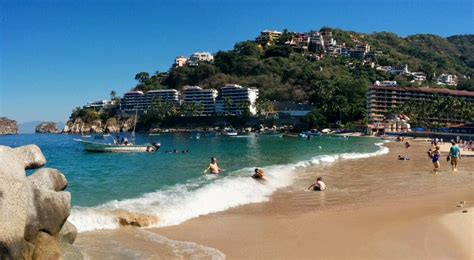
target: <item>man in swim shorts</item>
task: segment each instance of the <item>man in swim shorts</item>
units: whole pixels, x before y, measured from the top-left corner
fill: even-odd
[[[220,174],[221,171],[223,171],[223,169],[219,168],[217,164],[217,161],[215,157],[213,157],[212,156],[211,161],[208,167],[208,168],[205,169],[204,172],[205,173],[209,172],[211,174],[216,174],[216,175]]]
[[[459,159],[460,161],[461,155],[460,148],[457,146],[455,142],[451,142],[452,146],[450,149],[449,155],[450,157],[452,169],[453,171],[457,171],[457,166]]]

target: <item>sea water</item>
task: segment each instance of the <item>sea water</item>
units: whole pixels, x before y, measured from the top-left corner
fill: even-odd
[[[283,138],[271,136],[224,137],[203,134],[198,140],[190,134],[171,134],[165,133],[158,136],[137,135],[137,143],[154,142],[161,142],[161,149],[155,153],[87,153],[80,144],[72,140],[81,136],[71,135],[30,134],[9,136],[0,136],[0,145],[19,146],[33,143],[39,146],[47,159],[46,167],[56,168],[65,175],[69,183],[67,190],[72,194],[72,213],[69,219],[81,231],[116,228],[119,224],[117,218],[109,213],[118,210],[157,216],[161,220],[154,226],[164,226],[175,225],[199,216],[246,204],[267,201],[276,190],[291,185],[295,177],[295,169],[323,163],[330,163],[336,160],[362,158],[387,153],[388,149],[381,146],[379,140],[366,138],[318,137],[308,140],[301,138]],[[220,176],[206,175],[202,173],[207,167],[211,157],[216,157],[220,168],[226,169]],[[264,169],[268,182],[263,186],[250,177],[256,167]]]

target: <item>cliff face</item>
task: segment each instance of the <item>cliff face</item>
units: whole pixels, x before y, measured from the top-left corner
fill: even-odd
[[[11,120],[5,117],[0,117],[0,135],[7,135],[14,134],[18,134],[18,129],[17,124],[15,120]]]
[[[110,133],[127,132],[133,129],[134,120],[130,118],[126,120],[117,120],[114,118],[109,118],[105,124],[98,119],[88,123],[83,122],[80,117],[73,120],[69,120],[66,124],[63,130],[63,133],[79,134],[86,133]]]
[[[40,124],[36,126],[35,132],[38,133],[49,133],[56,134],[61,132],[56,128],[56,123],[52,122],[43,122],[45,123],[40,123]]]
[[[81,252],[72,246],[77,234],[77,230],[74,225],[67,221],[70,214],[71,194],[65,191],[68,183],[64,175],[56,169],[42,168],[36,171],[32,175],[26,176],[25,169],[35,169],[44,165],[46,160],[40,149],[35,144],[14,148],[0,145],[0,259],[83,259]]]

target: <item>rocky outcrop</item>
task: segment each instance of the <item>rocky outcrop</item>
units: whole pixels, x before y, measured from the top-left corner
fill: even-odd
[[[31,175],[27,177],[25,173],[25,169],[41,167],[47,162],[37,145],[29,145],[13,149],[5,146],[0,146],[0,259],[83,259],[82,254],[71,245],[75,239],[77,231],[73,225],[66,221],[70,213],[70,193],[65,191],[68,184],[64,175],[57,170],[48,168],[39,169]]]
[[[47,133],[56,134],[60,133],[60,129],[59,131],[57,127],[56,128],[56,123],[52,122],[43,122],[36,126],[35,132],[38,133]]]
[[[110,118],[104,123],[98,119],[88,123],[86,123],[80,118],[76,118],[76,119],[68,121],[63,129],[63,133],[79,134],[88,133],[109,133],[128,132],[133,129],[134,121],[132,118],[125,120],[118,120],[114,118]]]
[[[5,117],[0,117],[0,135],[9,135],[18,134],[18,128],[17,123],[15,120],[11,120]]]

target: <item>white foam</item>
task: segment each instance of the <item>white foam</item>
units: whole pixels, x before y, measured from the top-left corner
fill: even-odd
[[[233,172],[229,176],[210,179],[204,177],[185,184],[176,185],[167,189],[145,194],[138,198],[111,201],[94,208],[73,207],[69,220],[81,231],[88,231],[102,229],[113,229],[119,227],[117,218],[108,212],[119,210],[156,215],[160,220],[156,226],[165,226],[176,225],[193,218],[212,213],[221,211],[241,205],[268,201],[272,193],[278,189],[290,185],[293,181],[295,169],[312,165],[332,163],[341,159],[356,159],[372,157],[388,153],[388,148],[383,147],[383,143],[376,143],[382,148],[377,151],[370,153],[347,153],[331,155],[323,155],[314,157],[310,160],[287,165],[277,165],[265,167],[267,181],[264,185],[249,177],[249,173],[253,172],[253,168],[246,168]]]

